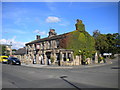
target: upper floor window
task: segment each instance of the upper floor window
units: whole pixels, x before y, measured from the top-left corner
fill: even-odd
[[[43,42],[43,48],[46,49],[46,42]]]
[[[57,48],[59,48],[59,44],[60,44],[59,40],[56,40]]]
[[[40,49],[43,49],[43,43],[40,44]]]
[[[35,44],[32,45],[33,50],[35,50]]]
[[[47,45],[47,49],[50,49],[50,42],[48,40]]]
[[[51,39],[50,43],[50,47],[52,50],[53,46],[53,41]]]

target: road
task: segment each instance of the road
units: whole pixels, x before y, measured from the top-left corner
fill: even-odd
[[[118,88],[118,62],[116,59],[112,64],[108,64],[103,66],[94,67],[82,68],[62,69],[57,69],[51,68],[53,69],[45,68],[36,68],[23,66],[9,65],[3,64],[2,67],[2,88],[75,88],[80,90],[83,88]]]

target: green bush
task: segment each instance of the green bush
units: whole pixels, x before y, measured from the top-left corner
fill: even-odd
[[[50,59],[52,64],[55,60],[55,59],[56,58],[52,57]]]
[[[101,58],[99,55],[98,59],[98,63],[100,63],[103,59],[104,64],[106,62],[104,57],[101,56]]]

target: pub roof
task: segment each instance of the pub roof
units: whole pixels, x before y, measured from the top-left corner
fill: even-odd
[[[25,48],[21,48],[17,50],[15,54],[16,55],[24,55],[26,53],[26,49]]]
[[[58,39],[65,37],[67,37],[65,36],[71,32],[67,32],[69,33],[65,33],[63,34],[57,35],[50,37],[48,37],[40,39],[35,40],[25,44],[26,45],[33,44],[41,42],[53,40]]]

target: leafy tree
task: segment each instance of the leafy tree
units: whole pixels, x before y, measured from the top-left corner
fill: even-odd
[[[100,31],[99,30],[95,30],[93,33],[93,37],[96,38],[100,35]]]
[[[95,39],[95,46],[96,50],[97,50],[102,54],[108,51],[109,45],[107,42],[107,39],[105,34],[102,34],[98,35]]]
[[[12,49],[12,54],[16,54],[14,53],[18,50],[15,49]]]
[[[1,55],[5,55],[6,47],[5,45],[0,45],[0,53]]]
[[[107,41],[105,42],[107,42],[109,46],[107,51],[108,53],[112,52],[113,54],[116,53],[116,48],[117,50],[116,45],[116,39],[113,34],[108,34],[106,35]]]
[[[120,34],[118,33],[114,33],[113,35],[115,42],[114,47],[115,45],[115,53],[120,53]]]
[[[110,34],[111,33],[105,34],[100,34],[99,31],[95,31],[93,32],[93,36],[95,39],[95,46],[96,50],[98,50],[101,54],[106,53],[112,53],[114,55],[116,53],[120,52],[119,49],[120,51],[120,41],[119,37],[120,35],[118,33]]]

